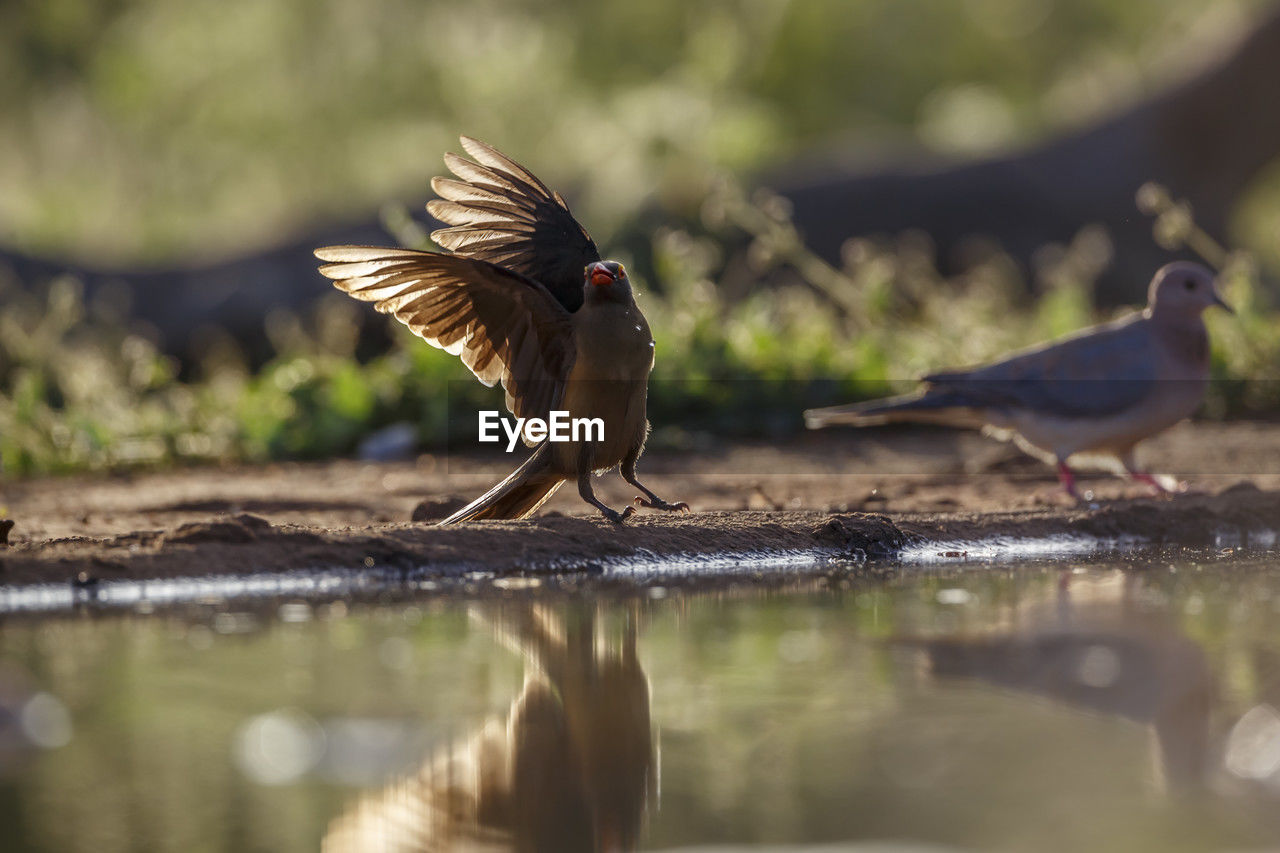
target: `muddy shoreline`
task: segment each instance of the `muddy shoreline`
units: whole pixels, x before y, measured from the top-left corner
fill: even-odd
[[[1226,544],[1272,548],[1280,525],[1280,430],[1269,424],[1185,425],[1154,442],[1148,456],[1189,481],[1189,493],[1150,499],[1141,487],[1105,477],[1084,481],[1096,500],[1076,506],[1057,493],[1051,472],[1006,447],[969,434],[933,431],[821,436],[783,445],[744,445],[712,452],[656,450],[645,458],[652,485],[658,492],[691,501],[696,511],[685,516],[643,512],[620,528],[588,513],[571,489],[561,490],[543,516],[524,522],[493,522],[443,529],[409,519],[437,514],[492,481],[512,463],[506,457],[421,457],[413,462],[377,464],[348,461],[222,469],[198,469],[146,475],[37,480],[5,484],[2,504],[14,524],[0,555],[0,585],[185,577],[313,569],[386,567],[448,577],[479,571],[495,573],[598,572],[608,567],[657,560],[757,559],[792,553],[886,564],[909,553],[920,559],[964,560],[973,542],[1061,539],[1209,548]],[[604,477],[597,491],[616,506],[632,496],[617,477]]]
[[[595,518],[551,517],[529,522],[493,523],[443,529],[409,523],[331,531],[277,524],[247,513],[184,524],[173,530],[141,531],[103,539],[71,539],[12,549],[2,558],[6,584],[67,581],[83,584],[104,580],[157,578],[342,567],[390,567],[447,578],[483,571],[498,575],[559,572],[599,573],[623,565],[716,558],[726,562],[804,554],[865,562],[894,562],[908,550],[944,561],[969,559],[969,548],[996,540],[1095,539],[1108,542],[1196,547],[1231,545],[1271,547],[1275,541],[1274,523],[1280,516],[1280,493],[1239,486],[1221,494],[1181,496],[1163,500],[1124,500],[1076,510],[981,514],[906,513],[895,517],[877,513],[845,513],[750,511],[700,513],[682,517],[644,518],[620,528]]]

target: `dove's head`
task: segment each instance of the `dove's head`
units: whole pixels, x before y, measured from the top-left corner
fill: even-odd
[[[587,303],[603,301],[628,302],[632,300],[632,291],[630,281],[622,264],[612,261],[598,261],[587,265],[584,274],[584,298]]]
[[[1154,315],[1175,317],[1197,317],[1206,309],[1215,305],[1233,313],[1218,291],[1213,273],[1205,266],[1192,262],[1180,261],[1165,265],[1154,275],[1149,292],[1149,311]]]

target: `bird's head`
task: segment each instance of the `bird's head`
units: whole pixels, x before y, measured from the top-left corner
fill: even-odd
[[[1205,266],[1192,262],[1181,261],[1165,265],[1155,275],[1150,286],[1149,297],[1149,311],[1153,314],[1196,317],[1207,308],[1216,305],[1231,313],[1235,313],[1219,294],[1213,273]]]
[[[585,302],[607,301],[626,302],[632,300],[632,291],[629,278],[622,264],[612,261],[599,261],[587,265],[584,273]]]

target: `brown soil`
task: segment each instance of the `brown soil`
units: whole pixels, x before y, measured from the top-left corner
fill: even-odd
[[[152,577],[361,565],[423,567],[449,573],[487,569],[499,572],[588,569],[617,558],[804,550],[890,558],[907,541],[946,541],[1069,533],[1139,537],[1162,543],[1209,545],[1216,531],[1280,530],[1280,428],[1267,423],[1183,424],[1143,448],[1155,467],[1189,481],[1189,492],[1170,498],[1149,498],[1144,488],[1112,478],[1086,478],[1081,485],[1096,492],[1094,503],[1077,506],[1058,493],[1052,471],[1009,447],[974,434],[921,430],[816,433],[781,445],[751,444],[683,451],[651,450],[641,462],[642,476],[661,496],[688,501],[695,511],[688,516],[642,511],[620,529],[598,517],[566,485],[534,521],[477,524],[445,529],[410,520],[437,518],[505,475],[517,460],[500,456],[425,456],[407,463],[338,462],[185,470],[157,474],[32,480],[0,486],[0,514],[15,523],[0,551],[0,584],[91,578]],[[617,507],[635,495],[615,474],[596,480],[597,495]]]

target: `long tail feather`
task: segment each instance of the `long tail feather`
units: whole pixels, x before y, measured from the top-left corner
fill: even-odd
[[[855,404],[807,410],[803,413],[808,429],[817,429],[835,425],[869,426],[905,422],[974,427],[981,426],[985,421],[972,400],[953,392],[928,392],[921,394],[907,395]]]
[[[550,471],[550,446],[545,440],[521,466],[479,498],[438,523],[440,526],[482,519],[521,519],[530,515],[549,499],[564,481],[563,477]]]

